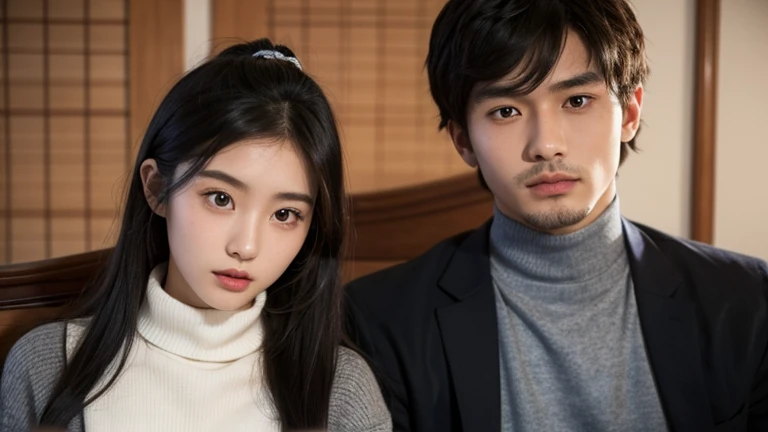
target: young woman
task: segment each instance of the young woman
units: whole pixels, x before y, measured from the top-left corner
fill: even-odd
[[[118,240],[102,274],[69,319],[39,327],[19,340],[8,356],[0,389],[1,431],[25,431],[37,425],[63,427],[73,431],[255,431],[313,429],[364,431],[391,431],[391,419],[367,363],[351,350],[343,347],[340,265],[345,229],[345,202],[342,156],[335,120],[327,99],[289,49],[264,39],[232,47],[185,75],[162,101],[146,132],[133,169]]]

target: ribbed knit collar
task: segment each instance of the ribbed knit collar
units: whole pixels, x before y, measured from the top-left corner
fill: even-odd
[[[619,205],[618,196],[595,221],[581,230],[566,235],[553,235],[533,230],[503,215],[496,207],[490,231],[490,244],[491,256],[498,269],[511,272],[533,281],[551,284],[583,282],[595,278],[611,268],[618,259],[625,258],[626,253]]]
[[[254,352],[261,347],[263,332],[260,315],[266,301],[266,291],[259,294],[250,308],[237,311],[225,311],[194,308],[178,301],[166,293],[161,285],[167,270],[167,263],[154,268],[149,278],[145,300],[139,312],[138,331],[141,336],[150,343],[166,351],[188,359],[209,362],[227,362],[236,360]]]

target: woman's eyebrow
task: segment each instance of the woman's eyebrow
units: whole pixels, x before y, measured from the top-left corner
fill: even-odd
[[[300,201],[305,203],[311,206],[314,204],[314,199],[309,195],[304,193],[294,192],[281,192],[274,195],[275,199],[285,201]]]
[[[199,171],[198,176],[203,177],[219,180],[227,183],[237,189],[244,191],[248,191],[248,185],[234,177],[228,174],[218,170],[204,170],[200,172]]]

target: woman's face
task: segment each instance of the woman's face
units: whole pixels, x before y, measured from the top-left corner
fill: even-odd
[[[303,160],[292,143],[269,140],[245,140],[229,146],[214,156],[204,168],[186,185],[169,199],[168,203],[156,209],[158,214],[166,218],[170,251],[169,266],[164,288],[169,295],[193,307],[235,311],[250,306],[256,296],[268,288],[284,273],[303,245],[311,223],[317,187],[308,174]],[[187,166],[183,164],[176,169],[176,178],[182,175]],[[154,161],[148,160],[145,164],[153,165]]]

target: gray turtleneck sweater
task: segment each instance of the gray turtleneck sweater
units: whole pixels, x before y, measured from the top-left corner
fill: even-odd
[[[664,431],[667,427],[647,357],[641,331],[625,245],[617,198],[594,223],[575,233],[555,236],[534,231],[506,217],[496,208],[490,236],[491,254],[491,271],[495,291],[498,320],[501,375],[502,431]]]

